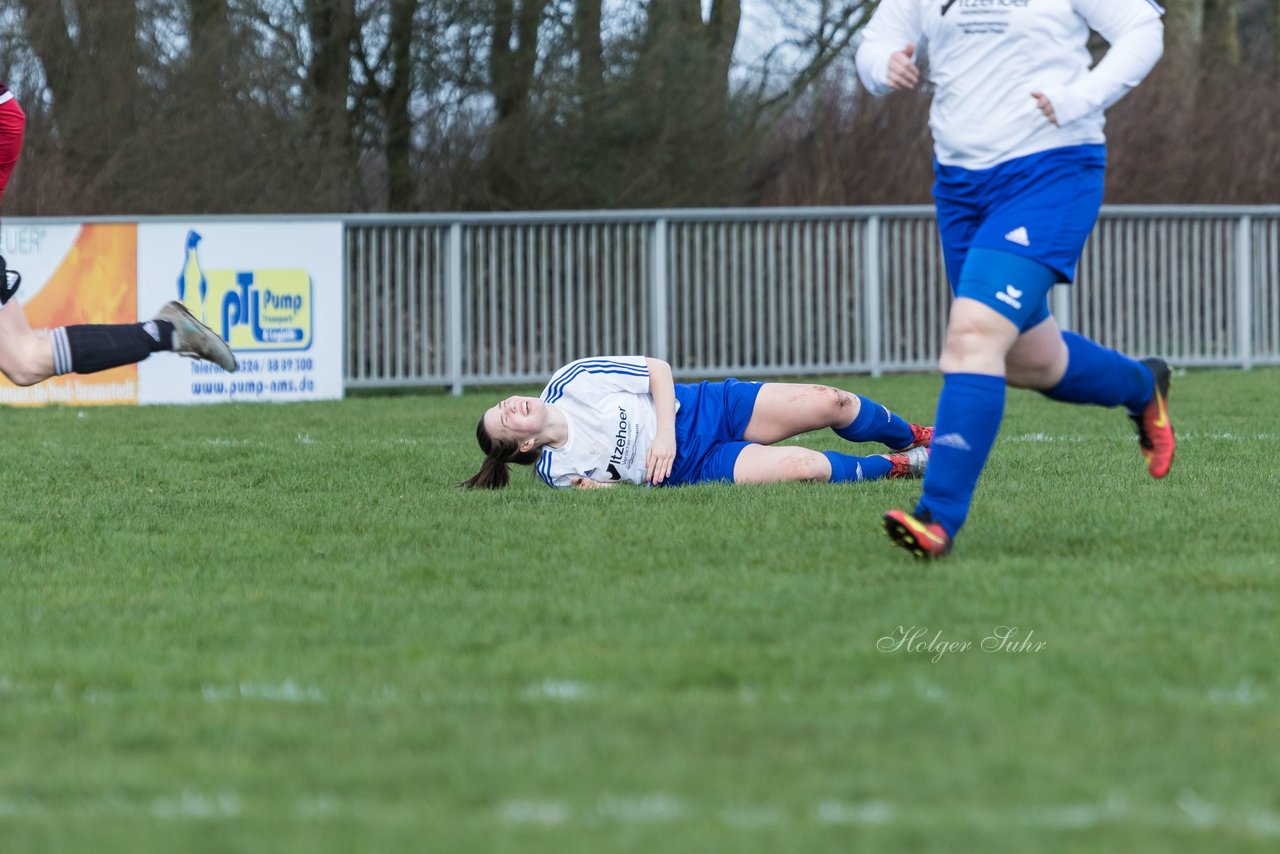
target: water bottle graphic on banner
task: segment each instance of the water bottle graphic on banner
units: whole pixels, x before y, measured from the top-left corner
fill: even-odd
[[[193,229],[187,233],[184,263],[177,281],[179,299],[202,322],[207,322],[205,316],[205,307],[208,289],[208,281],[200,264],[197,248],[203,237]]]

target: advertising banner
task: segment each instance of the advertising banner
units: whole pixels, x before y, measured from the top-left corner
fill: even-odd
[[[312,223],[222,222],[140,224],[138,236],[138,316],[148,317],[168,300],[180,299],[195,316],[228,341],[240,364],[234,375],[206,362],[152,358],[139,366],[139,402],[144,403],[190,403],[267,400],[287,401],[341,398],[343,391],[342,225],[337,221]]]
[[[337,221],[216,221],[70,224],[8,220],[0,231],[0,248],[11,267],[22,272],[23,282],[18,295],[31,328],[39,335],[57,327],[77,324],[132,323],[150,319],[167,301],[181,300],[190,312],[229,342],[239,362],[239,371],[230,374],[211,364],[160,353],[140,363],[88,375],[68,374],[25,388],[15,386],[0,374],[0,405],[67,405],[289,401],[341,398],[343,391],[342,224]]]
[[[29,324],[38,334],[60,326],[95,323],[132,323],[137,321],[137,226],[133,224],[43,225],[7,223],[0,232],[0,249],[9,265],[24,276],[18,296]],[[130,365],[87,375],[71,374],[52,378],[29,387],[16,387],[0,374],[0,405],[40,405],[56,403],[78,406],[139,403],[139,366]]]

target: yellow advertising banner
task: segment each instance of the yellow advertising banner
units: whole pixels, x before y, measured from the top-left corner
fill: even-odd
[[[198,253],[203,236],[193,229],[187,235],[185,264],[178,280],[179,298],[193,315],[216,331],[238,352],[307,350],[312,344],[312,278],[305,268],[240,270],[234,269],[205,269]]]

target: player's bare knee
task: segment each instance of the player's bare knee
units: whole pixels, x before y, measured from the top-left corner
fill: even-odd
[[[970,360],[989,351],[990,341],[976,330],[962,329],[958,330],[949,330],[939,362],[941,370],[945,373],[962,370]]]
[[[820,482],[830,478],[830,465],[820,453],[813,452],[791,454],[782,461],[783,474],[786,480],[793,481]]]
[[[976,368],[982,371],[990,370],[993,365],[1003,365],[1007,345],[1002,339],[999,331],[984,323],[970,319],[952,322],[948,329],[939,365],[943,373],[971,371]]]
[[[848,423],[851,418],[855,416],[858,403],[857,397],[847,391],[824,385],[814,385],[813,390],[818,400],[822,401],[822,409],[830,423],[842,425]]]

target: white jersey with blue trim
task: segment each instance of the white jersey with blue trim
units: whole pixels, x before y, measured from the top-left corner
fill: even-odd
[[[1163,9],[1151,0],[883,0],[862,33],[856,59],[859,75],[873,95],[887,94],[889,56],[911,44],[928,52],[928,78],[936,89],[929,117],[937,158],[941,164],[979,170],[1019,157],[1061,147],[1104,143],[1104,111],[1144,79],[1163,53]],[[1087,44],[1091,28],[1109,43],[1107,54],[1094,68]],[[1052,104],[1059,124],[1052,124],[1039,109],[1031,93],[1042,92]]]
[[[582,477],[601,483],[644,483],[647,454],[657,430],[656,410],[649,388],[649,373],[645,356],[608,356],[575,361],[558,370],[541,394],[540,399],[559,408],[568,422],[568,440],[559,448],[545,447],[535,465],[537,476],[551,487],[569,487],[573,478]]]

